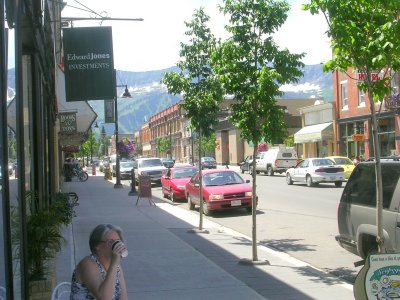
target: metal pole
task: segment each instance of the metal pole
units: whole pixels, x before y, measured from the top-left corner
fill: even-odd
[[[172,139],[171,126],[171,122],[169,125],[169,136],[170,142],[169,140],[170,144],[169,142],[170,150],[170,157],[172,160]]]
[[[193,167],[195,165],[194,158],[194,139],[193,132],[191,129],[191,145],[192,163]]]
[[[121,188],[123,187],[120,180],[120,162],[118,144],[118,99],[116,95],[114,104],[115,114],[115,134],[116,154],[116,184],[115,182],[114,188]]]
[[[92,126],[90,129],[90,163],[93,164],[93,147],[92,142],[93,144],[92,135]]]

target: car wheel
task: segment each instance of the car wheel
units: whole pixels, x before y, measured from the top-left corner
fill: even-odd
[[[191,197],[188,195],[187,196],[188,203],[189,209],[190,210],[194,210],[195,208],[195,204],[191,201]]]
[[[307,186],[310,187],[314,186],[314,184],[312,180],[312,177],[309,175],[307,175],[306,180]]]
[[[290,174],[288,172],[286,175],[286,179],[287,185],[292,185],[293,183],[293,181]]]
[[[209,216],[210,214],[210,212],[208,208],[207,209],[207,205],[206,201],[203,200],[203,211],[204,215]]]
[[[271,166],[268,166],[267,169],[267,175],[269,176],[273,176],[274,174],[274,172]]]
[[[247,207],[245,208],[248,213],[252,213],[252,207],[250,206],[251,207]]]
[[[336,183],[335,181],[335,186],[337,187],[341,187],[342,186],[342,182],[341,181],[337,181]]]

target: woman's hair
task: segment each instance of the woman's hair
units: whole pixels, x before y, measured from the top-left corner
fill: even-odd
[[[95,227],[92,231],[90,235],[89,242],[90,251],[94,254],[96,251],[96,246],[101,243],[100,242],[104,241],[105,236],[111,231],[113,231],[117,232],[121,241],[123,241],[122,229],[120,227],[110,224],[100,224]]]

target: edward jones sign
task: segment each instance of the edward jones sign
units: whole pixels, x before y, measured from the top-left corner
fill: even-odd
[[[79,28],[71,28],[63,29],[64,63],[66,94],[66,102],[76,101],[97,100],[114,99],[116,91],[113,58],[112,31],[111,27],[83,27]]]

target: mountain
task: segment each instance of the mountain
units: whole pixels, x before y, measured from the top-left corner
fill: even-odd
[[[179,71],[175,66],[167,69],[143,72],[134,72],[117,70],[117,85],[127,85],[132,98],[118,98],[118,109],[119,133],[130,133],[139,130],[144,121],[148,119],[155,114],[180,101],[182,97],[168,94],[165,86],[160,83],[164,73],[172,71]],[[306,65],[303,71],[304,75],[298,83],[282,86],[281,89],[284,92],[283,99],[323,97],[327,101],[332,101],[333,89],[332,74],[323,72],[321,64],[316,65]],[[100,127],[104,126],[108,134],[113,134],[114,130],[114,124],[104,124],[104,101],[88,101],[98,115],[97,121]],[[10,90],[15,89],[15,73],[12,68],[8,73],[9,86]],[[123,93],[125,87],[119,87],[117,90],[119,96]]]

